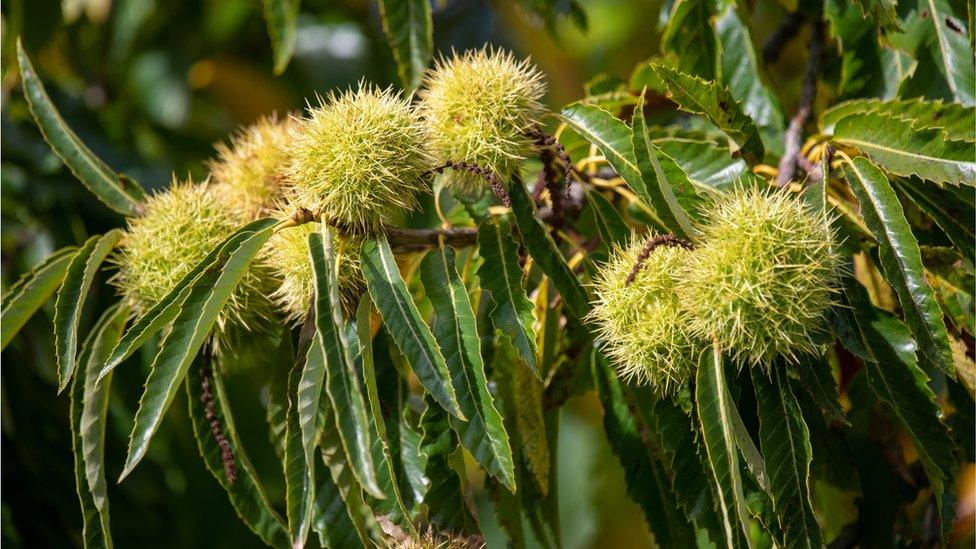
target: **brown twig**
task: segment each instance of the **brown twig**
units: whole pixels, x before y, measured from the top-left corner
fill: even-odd
[[[805,18],[803,14],[798,11],[789,13],[766,41],[762,49],[762,54],[764,62],[768,65],[777,61],[785,47],[796,35]]]
[[[440,237],[443,236],[446,244],[459,247],[474,245],[477,241],[477,228],[414,229],[388,226],[383,229],[391,246],[395,251],[414,251],[439,246]]]
[[[631,271],[625,281],[625,285],[628,286],[633,283],[649,256],[658,246],[678,246],[689,250],[693,249],[693,245],[689,242],[678,238],[673,234],[657,235],[649,239],[640,253]]]
[[[213,395],[211,391],[212,371],[210,366],[211,358],[210,350],[205,350],[203,356],[203,364],[201,368],[201,402],[204,406],[205,417],[210,426],[213,437],[220,449],[225,475],[229,484],[234,484],[236,480],[236,467],[235,458],[229,442],[223,431],[220,419],[217,414]]]
[[[814,26],[809,48],[809,55],[803,78],[801,95],[798,108],[791,120],[784,136],[784,153],[779,164],[775,185],[781,187],[786,186],[796,173],[803,131],[812,109],[812,104],[816,94],[817,79],[820,71],[823,50],[824,26],[822,19],[818,19]]]

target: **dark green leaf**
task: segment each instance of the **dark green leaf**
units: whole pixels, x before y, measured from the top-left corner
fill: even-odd
[[[948,190],[939,189],[919,181],[895,180],[896,186],[906,195],[941,228],[954,246],[968,262],[970,266],[976,265],[976,227],[973,222],[976,218],[976,208],[952,195]]]
[[[22,84],[31,112],[46,141],[77,178],[100,200],[113,210],[121,214],[130,216],[139,214],[140,203],[145,197],[145,193],[139,184],[134,180],[116,173],[111,169],[89,149],[67,125],[50,99],[18,38],[17,47],[17,54]]]
[[[716,345],[708,352],[704,353],[698,368],[695,399],[702,437],[706,451],[708,470],[715,490],[717,509],[727,544],[731,546],[744,535],[749,539],[749,516],[743,491],[733,419],[734,406],[725,380],[724,367],[720,350]]]
[[[716,79],[717,57],[716,37],[710,25],[712,3],[707,0],[678,0],[673,7],[661,40],[661,51],[677,59],[677,68],[682,72],[710,80]]]
[[[209,377],[204,377],[203,364],[197,361],[196,367],[190,368],[185,380],[185,387],[191,423],[198,448],[207,469],[228,494],[231,503],[241,520],[263,541],[269,546],[283,548],[289,547],[288,536],[284,522],[274,509],[263,489],[239,439],[222,381],[217,370],[211,371]],[[226,474],[223,450],[218,443],[212,429],[212,419],[208,417],[207,408],[211,408],[211,414],[221,427],[222,434],[227,438],[236,476],[234,482],[230,482]],[[205,384],[212,404],[202,403],[201,399]]]
[[[698,232],[689,213],[696,214],[700,198],[682,169],[668,156],[662,153],[651,141],[643,114],[643,95],[635,110],[633,122],[633,149],[645,189],[645,198],[668,228],[678,236],[684,239],[690,239],[696,236]]]
[[[863,218],[878,242],[882,266],[889,282],[893,287],[903,308],[905,317],[920,345],[920,350],[925,357],[951,377],[954,371],[951,348],[942,315],[933,291],[926,279],[917,242],[909,226],[897,197],[883,173],[869,161],[861,156],[849,163],[845,163],[843,169],[846,177],[858,200]]]
[[[848,424],[843,410],[840,405],[839,389],[831,371],[830,365],[825,358],[805,357],[795,369],[800,384],[813,400],[830,419],[844,424]]]
[[[479,252],[484,260],[478,270],[478,276],[483,290],[487,291],[493,306],[490,310],[489,315],[494,326],[505,338],[509,339],[525,363],[536,375],[540,375],[536,358],[537,351],[533,323],[533,307],[522,285],[523,272],[519,265],[518,244],[513,237],[510,218],[508,214],[489,216],[479,224],[478,237]]]
[[[129,312],[126,308],[115,305],[106,310],[94,326],[83,344],[79,361],[80,366],[71,388],[71,418],[72,444],[75,461],[75,480],[83,517],[83,535],[86,548],[112,547],[104,466],[105,429],[111,378],[96,384],[95,375],[98,371],[101,362],[119,339]]]
[[[706,191],[713,194],[731,189],[734,185],[748,182],[755,178],[747,164],[740,158],[734,158],[726,145],[698,139],[691,139],[680,137],[658,137],[653,140],[655,146],[674,161],[691,183],[695,185],[699,191]]]
[[[123,232],[115,228],[104,235],[91,237],[71,260],[61,287],[58,291],[54,314],[55,346],[58,368],[58,391],[63,391],[67,386],[75,369],[78,338],[78,327],[88,292],[98,269],[119,240]]]
[[[264,13],[271,42],[274,60],[274,74],[282,74],[287,67],[294,52],[296,40],[296,24],[301,0],[263,0]]]
[[[286,415],[286,422],[284,456],[285,496],[288,535],[291,547],[304,547],[310,530],[315,496],[315,460],[306,460],[299,405],[299,388],[303,371],[324,369],[325,365],[324,346],[319,341],[319,334],[315,333],[305,356],[301,355],[289,374],[288,383],[288,407]]]
[[[760,162],[764,156],[764,148],[754,121],[745,114],[729,89],[714,81],[688,75],[668,66],[654,65],[655,70],[661,78],[668,90],[671,98],[682,110],[703,116],[724,132],[729,139],[732,155],[743,155],[749,163]]]
[[[0,349],[4,349],[27,321],[59,287],[64,279],[70,263],[78,251],[74,246],[61,249],[53,253],[20,277],[3,298],[0,326]]]
[[[379,4],[383,27],[394,56],[402,84],[406,90],[411,91],[419,87],[428,63],[433,55],[432,22],[430,0],[380,0]]]
[[[345,504],[348,515],[361,543],[365,546],[369,546],[371,538],[370,531],[377,531],[377,526],[371,510],[366,504],[360,484],[356,479],[352,468],[346,458],[335,420],[335,416],[331,413],[325,413],[325,422],[321,444],[322,458],[330,473],[331,479]],[[325,525],[326,530],[332,525]]]
[[[264,227],[247,238],[235,249],[230,251],[226,261],[220,269],[212,269],[205,272],[194,283],[170,331],[163,340],[151,368],[133,425],[126,462],[121,478],[125,478],[144,457],[150,442],[159,425],[191,363],[209,335],[220,310],[227,301],[260,249],[271,236],[276,220],[266,217],[257,227]]]
[[[877,164],[892,174],[904,176],[916,176],[938,183],[976,185],[976,163],[973,156],[973,143],[969,141],[948,140],[940,128],[918,129],[913,127],[911,121],[876,113],[862,113],[846,116],[836,123],[834,133],[834,141],[852,147],[868,155]]]
[[[424,474],[430,480],[423,500],[429,510],[429,519],[439,530],[453,533],[466,534],[476,533],[478,529],[474,505],[461,473],[464,469],[462,450],[458,446],[458,441],[449,427],[447,414],[439,407],[432,406],[428,398],[428,405],[423,415],[422,422],[423,435],[420,451],[426,458]]]
[[[626,124],[607,111],[597,106],[583,103],[573,103],[563,108],[561,115],[562,119],[585,139],[595,145],[603,154],[610,165],[639,196],[649,202],[640,171],[635,158],[631,131]]]
[[[642,436],[636,419],[629,409],[619,381],[612,375],[608,362],[595,350],[592,374],[604,411],[604,426],[612,449],[622,465],[629,495],[642,509],[658,545],[662,547],[675,547],[687,543],[694,538],[693,530],[684,513],[678,508],[678,504],[670,489],[668,479],[661,464],[653,459]]]
[[[931,61],[931,65],[937,70],[937,78],[943,82],[948,91],[949,98],[971,107],[976,101],[976,61],[967,39],[965,18],[958,13],[954,6],[964,4],[955,4],[947,0],[919,0],[904,20],[905,36],[893,36],[892,40],[896,45],[908,48],[922,62],[923,52]],[[920,72],[921,66],[915,70]]]
[[[442,245],[426,255],[420,266],[421,280],[435,313],[433,332],[444,355],[463,414],[469,419],[465,422],[449,417],[450,423],[462,445],[469,450],[473,458],[512,492],[516,491],[513,458],[506,431],[488,388],[474,313],[464,285],[457,273],[453,248]],[[504,273],[499,278],[508,278],[513,270],[520,279],[521,271],[517,265],[517,255],[505,253],[505,243],[514,243],[510,235],[494,244],[497,256],[487,254],[484,246],[480,247],[485,260],[482,267],[499,260]],[[493,321],[497,322],[499,308],[509,307],[509,316],[521,326],[513,304],[514,295],[507,296],[497,295],[501,288],[491,285],[496,306]],[[527,335],[531,333],[531,306],[518,284],[517,291],[527,307],[528,318]],[[498,226],[494,222],[486,220],[479,229],[479,241],[484,233],[487,224]],[[512,328],[509,324],[503,328],[496,323],[496,329],[506,331]],[[534,363],[534,340],[530,338],[532,358]],[[491,279],[479,275],[484,285]],[[509,268],[505,266],[506,259],[513,262]]]
[[[859,99],[836,104],[822,113],[819,120],[821,132],[827,135],[832,135],[838,122],[847,116],[866,113],[877,113],[887,117],[907,119],[913,127],[920,130],[937,128],[943,130],[949,139],[973,141],[976,137],[976,109],[953,103],[945,103],[941,101],[926,101],[921,99],[901,100]]]
[[[450,373],[430,330],[424,322],[400,274],[386,238],[381,236],[378,240],[365,240],[362,246],[361,265],[373,301],[377,306],[392,337],[425,388],[442,407],[457,418],[466,419],[460,409],[455,392],[450,382]]]
[[[893,315],[872,306],[863,287],[851,278],[848,284],[847,295],[855,309],[859,327],[874,359],[864,362],[869,386],[881,400],[885,401],[909,433],[934,490],[944,528],[952,522],[952,511],[943,508],[943,501],[952,497],[951,491],[956,468],[956,460],[953,454],[953,444],[946,427],[940,418],[941,412],[934,393],[929,387],[927,376],[916,361],[916,345],[907,327]]]
[[[569,267],[549,233],[535,216],[535,207],[523,184],[520,179],[516,178],[508,188],[516,218],[516,223],[521,234],[524,245],[539,267],[549,278],[566,303],[571,312],[578,318],[584,317],[590,309],[589,299],[579,280]]]
[[[358,549],[365,546],[351,519],[347,506],[338,487],[333,480],[330,472],[323,473],[319,471],[317,482],[318,489],[314,504],[312,527],[319,536],[320,544],[324,547]]]
[[[771,380],[763,370],[754,369],[752,377],[756,393],[762,451],[766,462],[774,507],[779,518],[788,547],[822,547],[823,537],[812,508],[810,486],[810,466],[812,455],[809,432],[787,378],[786,370],[779,365],[770,369]]]
[[[322,233],[310,233],[308,240],[315,281],[316,316],[317,340],[326,359],[323,371],[316,374],[307,370],[299,386],[299,413],[307,459],[311,461],[314,444],[321,430],[316,422],[323,377],[327,378],[326,389],[332,409],[336,416],[335,423],[348,461],[356,478],[366,491],[375,497],[384,497],[377,484],[375,470],[370,449],[371,445],[366,406],[358,374],[354,366],[349,343],[346,339],[338,286],[332,235],[327,225],[322,223]]]
[[[625,243],[629,237],[630,230],[617,209],[595,188],[589,190],[586,194],[587,201],[592,211],[602,240],[608,248]]]

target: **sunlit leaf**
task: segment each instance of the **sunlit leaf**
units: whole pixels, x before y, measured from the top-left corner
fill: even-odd
[[[71,246],[57,250],[20,277],[3,298],[0,326],[0,349],[4,349],[27,321],[61,285],[71,262],[78,251],[76,247]]]
[[[287,67],[294,52],[296,40],[296,24],[301,0],[263,0],[264,14],[271,42],[274,59],[274,74],[282,74]]]

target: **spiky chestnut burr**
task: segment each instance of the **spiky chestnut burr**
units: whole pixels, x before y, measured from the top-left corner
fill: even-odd
[[[296,323],[303,321],[309,309],[314,291],[314,274],[310,262],[308,246],[308,235],[321,227],[318,223],[308,223],[284,229],[274,235],[262,252],[263,260],[272,272],[278,286],[271,296],[275,304],[289,323]],[[340,292],[340,303],[347,318],[352,316],[360,298],[367,288],[359,263],[359,249],[361,242],[353,238],[345,237],[339,241],[337,249],[338,262],[337,279]]]
[[[534,136],[529,135],[537,126],[544,107],[540,102],[547,88],[540,71],[527,60],[517,60],[510,52],[486,47],[439,59],[427,74],[420,92],[422,113],[430,133],[430,147],[438,163],[462,162],[490,170],[507,181],[517,168],[520,162],[535,150]],[[469,173],[458,171],[452,174],[452,183],[463,190],[485,190],[489,183],[485,178]]]
[[[122,297],[138,312],[143,312],[167,295],[179,280],[223,240],[243,224],[238,213],[229,208],[209,185],[174,180],[171,186],[147,199],[142,216],[130,218],[121,245],[111,259],[119,270],[113,281]],[[216,333],[217,348],[221,348],[241,330],[255,330],[264,327],[275,313],[268,296],[271,290],[270,271],[259,261],[255,261],[218,315]]]
[[[833,303],[840,262],[835,249],[835,236],[826,213],[816,212],[785,191],[737,188],[707,208],[702,233],[703,243],[690,258],[677,294],[689,313],[689,325],[699,338],[716,338],[727,352],[748,364],[766,367],[779,355],[795,362],[797,355],[811,353],[816,349],[815,336],[822,327],[825,315]]]
[[[672,392],[688,381],[693,372],[699,355],[705,348],[704,341],[692,335],[687,325],[688,319],[675,291],[682,269],[693,253],[687,245],[671,237],[651,235],[647,237],[632,237],[629,244],[614,249],[607,263],[601,266],[594,279],[595,303],[588,319],[596,324],[600,336],[605,342],[605,351],[623,379],[651,387],[663,395]]]
[[[389,89],[383,90],[361,83],[357,90],[328,96],[301,121],[289,148],[292,158],[288,173],[293,185],[291,204],[323,213],[329,222],[363,230],[376,230],[381,222],[402,212],[416,208],[418,193],[429,192],[429,173],[434,164],[426,148],[427,132],[414,108],[404,99]]]
[[[229,144],[221,143],[216,144],[217,157],[208,163],[215,192],[232,208],[239,212],[243,219],[255,219],[269,213],[277,199],[283,195],[288,183],[286,172],[289,162],[288,145],[298,124],[297,120],[290,116],[279,117],[271,114],[242,129],[232,137]]]

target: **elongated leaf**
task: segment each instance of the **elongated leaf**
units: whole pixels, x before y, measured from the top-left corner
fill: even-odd
[[[282,337],[282,341],[277,350],[277,356],[282,359],[266,366],[270,369],[268,388],[266,419],[269,427],[268,432],[269,439],[279,459],[284,463],[285,441],[285,434],[287,426],[288,391],[288,378],[293,365],[296,352],[293,348],[293,343],[291,337]]]
[[[976,240],[976,226],[974,222],[976,218],[976,208],[955,196],[946,189],[941,189],[916,181],[896,181],[896,186],[906,195],[939,226],[962,256],[972,265],[976,265],[976,248],[973,244]],[[976,120],[973,127],[976,128]]]
[[[300,5],[300,0],[263,0],[264,13],[271,42],[274,60],[274,74],[282,74],[287,67],[294,52],[296,40],[296,23]]]
[[[624,471],[628,494],[641,508],[659,547],[678,547],[695,537],[691,525],[671,492],[668,479],[661,464],[653,459],[641,435],[637,420],[631,412],[625,399],[621,385],[611,372],[609,365],[601,355],[595,354],[592,366],[592,375],[603,407],[604,425],[610,444]]]
[[[830,367],[825,358],[806,358],[801,361],[796,370],[800,386],[810,395],[813,400],[829,418],[846,425],[848,422],[844,412],[840,405],[839,389],[831,371]]]
[[[509,192],[516,221],[524,245],[539,267],[550,279],[572,313],[578,318],[583,318],[590,309],[589,299],[579,280],[567,264],[552,238],[535,215],[535,207],[520,179],[515,178],[509,188]]]
[[[812,455],[809,432],[787,378],[786,369],[773,367],[768,374],[760,370],[753,370],[753,383],[755,387],[760,425],[760,437],[763,455],[767,466],[774,507],[780,520],[787,547],[822,547],[823,537],[812,508],[810,486],[810,466]]]
[[[708,470],[715,490],[717,509],[727,546],[737,545],[743,534],[749,540],[749,517],[743,492],[732,416],[734,405],[725,380],[724,367],[720,349],[715,345],[712,350],[704,354],[698,366],[695,398],[698,418],[706,451]]]
[[[406,90],[411,91],[419,87],[424,73],[433,53],[432,22],[431,6],[429,0],[380,0],[379,5],[383,28],[393,53],[401,81]]]
[[[740,158],[733,158],[727,146],[708,141],[675,137],[655,138],[653,142],[663,154],[671,158],[678,166],[691,183],[700,191],[711,191],[711,194],[728,190],[736,184],[746,183],[755,178],[747,164]]]
[[[79,361],[81,366],[71,385],[71,403],[70,408],[73,453],[74,451],[76,489],[80,500],[83,518],[83,535],[86,548],[104,547],[109,548],[113,546],[110,529],[109,509],[104,470],[104,453],[105,427],[110,384],[110,380],[96,386],[94,376],[101,361],[121,335],[129,310],[117,305],[106,310],[96,323],[83,345]]]
[[[322,547],[343,548],[356,548],[365,547],[352,521],[346,504],[338,487],[333,480],[330,473],[319,470],[316,485],[318,489],[314,504],[312,527],[318,535]]]
[[[744,112],[755,120],[762,131],[766,148],[776,150],[782,139],[782,133],[785,123],[781,108],[775,96],[763,82],[759,61],[748,26],[748,13],[743,13],[737,4],[731,4],[714,22],[720,50],[719,59],[722,80],[727,84],[732,94],[742,105]]]
[[[976,62],[966,36],[964,17],[959,15],[948,0],[923,0],[918,3],[918,11],[915,16],[923,36],[922,45],[929,48],[935,66],[947,85],[952,98],[965,105],[970,106],[976,102]]]
[[[653,68],[661,78],[668,90],[670,98],[683,110],[703,116],[726,134],[730,142],[730,149],[734,155],[742,154],[749,163],[762,161],[764,154],[764,148],[754,121],[745,114],[729,89],[716,82],[685,74],[671,67],[655,64]]]
[[[315,233],[309,234],[309,247],[315,279],[316,311],[316,327],[325,358],[326,389],[336,420],[340,438],[348,461],[357,480],[372,496],[379,498],[385,497],[377,485],[376,474],[370,450],[371,445],[366,406],[359,380],[359,375],[354,366],[349,343],[346,339],[341,309],[332,236],[327,225],[322,223],[322,234]],[[310,425],[315,419],[318,408],[317,394],[308,399],[310,408],[300,408],[300,419],[303,430],[303,437],[316,435],[321,430],[316,426]],[[302,404],[302,391],[321,393],[322,378],[319,374],[300,386],[299,400]],[[310,438],[305,443],[309,460],[314,440]]]
[[[222,381],[217,370],[212,371],[206,379],[207,390],[210,395],[210,404],[202,402],[202,398],[205,379],[202,361],[197,361],[186,377],[185,384],[190,420],[199,451],[206,467],[226,492],[238,516],[262,541],[273,547],[289,547],[288,538],[284,522],[274,509],[260,482],[239,439]],[[214,435],[211,416],[216,419],[228,443],[236,477],[231,483],[226,474],[223,450]]]
[[[940,128],[917,129],[907,120],[887,116],[877,113],[862,113],[846,116],[836,123],[833,140],[841,144],[853,147],[866,154],[877,164],[890,173],[907,177],[914,175],[938,183],[976,185],[976,162],[973,157],[973,143],[968,141],[948,140]]]
[[[43,136],[52,149],[78,179],[101,201],[113,210],[121,214],[130,216],[139,214],[140,203],[145,197],[145,192],[135,180],[115,173],[84,144],[65,122],[49,97],[19,39],[17,45],[17,54],[22,84],[31,112]]]
[[[63,391],[67,386],[75,369],[78,339],[78,326],[85,301],[89,290],[98,269],[119,240],[122,234],[120,230],[115,229],[101,236],[93,236],[81,247],[68,266],[64,281],[58,292],[54,313],[55,345],[58,367],[58,391]]]
[[[833,106],[822,113],[819,120],[821,132],[827,135],[832,135],[838,122],[847,116],[866,113],[878,113],[886,117],[907,119],[915,129],[928,129],[937,128],[943,130],[949,139],[973,141],[976,137],[976,109],[953,103],[945,103],[941,101],[928,101],[920,99],[902,100],[883,100],[871,98],[846,101]]]
[[[440,405],[452,415],[460,419],[465,419],[450,381],[450,373],[430,330],[423,320],[399,272],[386,238],[382,237],[376,240],[363,241],[361,257],[362,268],[372,300],[377,306],[397,346],[404,355],[423,386]]]
[[[421,441],[420,453],[426,458],[424,473],[430,483],[423,500],[429,510],[429,519],[439,530],[460,534],[472,534],[477,532],[477,521],[474,506],[461,474],[464,470],[463,455],[453,431],[449,427],[449,421],[446,413],[440,408],[429,404],[422,417],[423,437]]]
[[[325,416],[325,424],[321,444],[322,458],[330,473],[331,478],[344,503],[351,522],[359,538],[360,543],[365,547],[370,546],[370,531],[376,531],[377,525],[370,509],[364,499],[361,485],[356,479],[352,468],[346,458],[338,427],[335,422],[336,416],[328,412]],[[325,527],[330,528],[331,524]]]
[[[847,295],[854,307],[858,325],[874,359],[864,362],[869,386],[880,398],[885,401],[909,433],[934,490],[943,524],[943,533],[948,528],[954,513],[952,506],[942,504],[952,498],[952,494],[946,492],[952,487],[956,466],[952,440],[940,417],[941,411],[935,395],[929,387],[927,377],[916,360],[916,346],[907,327],[893,315],[872,306],[863,287],[855,281],[848,280]]]
[[[284,458],[285,498],[287,521],[287,533],[291,547],[303,547],[308,537],[312,519],[315,495],[315,460],[306,460],[306,456],[300,417],[299,388],[303,371],[325,369],[325,359],[323,346],[319,341],[319,334],[315,333],[305,356],[301,356],[289,373],[288,384],[288,407],[286,415]]]
[[[677,66],[682,72],[710,80],[717,79],[717,48],[716,37],[710,25],[711,11],[711,3],[706,0],[677,0],[674,4],[661,39],[661,52],[674,56],[677,60]]]
[[[587,201],[593,212],[595,221],[602,240],[608,248],[625,243],[629,237],[631,231],[616,208],[596,189],[590,189],[586,194]]]
[[[221,268],[206,271],[194,284],[153,362],[135,418],[125,465],[120,480],[128,475],[145,455],[151,439],[160,423],[191,363],[203,345],[216,321],[219,312],[245,273],[250,263],[263,245],[271,237],[276,220],[267,217],[258,226],[263,228],[245,239],[239,247],[230,252],[226,262]]]
[[[266,224],[266,220],[257,220],[235,231],[211,251],[186,274],[180,280],[167,295],[141,315],[126,332],[99,373],[98,378],[101,379],[138,349],[150,338],[175,318],[190,292],[191,287],[206,269],[224,264],[229,254],[236,249],[257,230],[261,230]]]
[[[445,358],[462,412],[469,421],[463,422],[451,416],[449,421],[461,444],[470,451],[473,458],[512,492],[516,491],[514,465],[507,433],[488,389],[475,316],[464,285],[457,272],[453,248],[443,245],[425,255],[420,267],[421,280],[435,312],[433,331]],[[497,260],[506,272],[499,277],[510,277],[512,269],[520,279],[521,271],[517,265],[517,254],[514,258],[503,249],[504,245],[500,239],[492,253],[499,252],[498,256],[483,255],[486,265]],[[502,303],[514,296],[499,296],[495,298],[496,309],[513,305]],[[529,325],[526,330],[531,334],[531,305],[518,285],[517,288],[529,309]],[[529,339],[531,355],[534,363],[535,354],[534,339]],[[486,220],[479,230],[479,240],[486,225],[494,222]],[[511,269],[503,263],[516,260]],[[479,276],[485,285],[491,277]],[[504,329],[496,323],[496,329],[503,330],[512,328],[507,325]],[[513,242],[509,233],[506,242]],[[515,310],[510,310],[510,315],[516,316]],[[486,248],[481,247],[482,254],[486,254]]]
[[[373,354],[371,322],[372,303],[367,293],[361,299],[357,309],[355,329],[350,331],[351,344],[358,349],[355,360],[361,371],[370,410],[370,429],[373,446],[371,450],[377,473],[377,481],[383,493],[389,497],[373,502],[373,507],[377,513],[389,515],[392,520],[402,519],[410,531],[414,530],[400,491],[397,474],[387,430],[386,417],[380,402],[379,390]]]
[[[20,277],[3,298],[0,326],[0,350],[4,349],[27,321],[57,289],[63,282],[70,263],[79,250],[72,246],[57,250]]]
[[[689,213],[696,212],[700,198],[682,169],[675,164],[674,160],[661,152],[651,141],[643,113],[643,104],[644,98],[642,94],[635,110],[633,121],[633,149],[645,189],[648,201],[662,221],[675,234],[684,239],[690,239],[699,234]]]
[[[917,242],[909,226],[897,197],[883,173],[867,159],[858,156],[852,163],[845,163],[843,168],[845,175],[859,202],[862,216],[880,246],[881,265],[889,282],[895,290],[904,311],[905,318],[919,343],[920,351],[934,364],[948,375],[953,376],[954,371],[951,348],[942,315],[933,290],[926,279]]]
[[[595,145],[603,154],[610,165],[639,196],[650,204],[640,171],[635,158],[631,131],[626,124],[607,111],[597,106],[583,103],[574,103],[562,108],[561,118],[585,139]]]
[[[478,276],[483,290],[487,291],[493,305],[489,313],[493,325],[502,336],[509,339],[527,366],[539,377],[540,373],[536,361],[536,345],[533,327],[533,308],[522,285],[523,272],[519,265],[517,241],[513,238],[510,217],[506,215],[491,215],[479,224],[478,236],[479,252],[484,260],[478,270]]]

